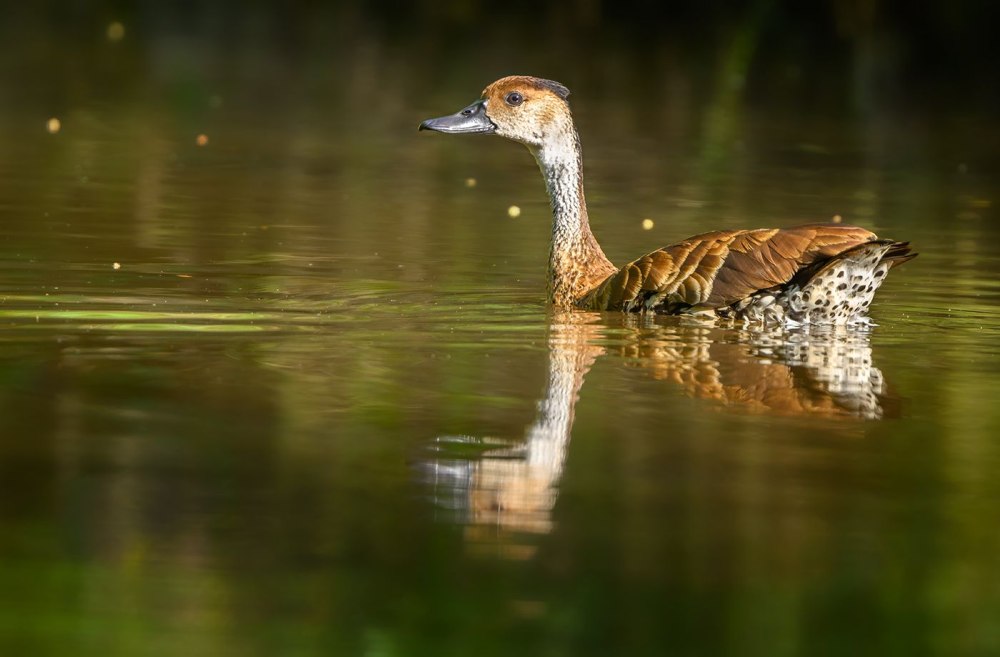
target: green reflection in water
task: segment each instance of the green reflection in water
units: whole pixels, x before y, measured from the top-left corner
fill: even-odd
[[[899,61],[866,48],[878,24],[843,18],[858,54],[859,81],[817,41],[774,2],[775,14],[684,35],[637,49],[576,37],[593,22],[567,23],[558,11],[538,21],[557,42],[586,42],[586,58],[538,46],[510,55],[511,26],[483,9],[437,8],[425,25],[464,25],[483,42],[455,57],[464,36],[442,26],[396,43],[338,5],[297,54],[253,37],[260,10],[236,13],[240,47],[127,24],[121,52],[106,49],[103,18],[63,43],[26,29],[0,73],[17,95],[0,113],[0,653],[54,655],[441,654],[994,654],[1000,651],[998,552],[1000,385],[996,127],[956,96],[942,115],[923,115],[877,94],[878,71]],[[542,306],[549,211],[535,169],[521,149],[495,141],[421,140],[415,124],[472,96],[495,75],[514,72],[546,74],[570,84],[582,133],[595,231],[617,263],[707,228],[784,225],[838,215],[916,244],[922,256],[890,277],[872,310],[879,327],[846,352],[757,342],[738,331],[590,316],[591,335],[552,342],[557,325]],[[838,355],[866,359],[874,406],[835,389]],[[561,436],[560,459],[532,463],[529,449],[545,436]],[[549,395],[559,362],[571,363],[568,396]],[[571,431],[554,434],[546,420],[571,417]],[[58,135],[43,131],[53,113],[62,119]]]

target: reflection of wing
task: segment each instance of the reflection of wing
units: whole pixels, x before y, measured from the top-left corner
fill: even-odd
[[[722,410],[776,415],[875,419],[883,416],[885,388],[880,371],[873,366],[868,334],[843,328],[817,333],[806,330],[792,333],[782,329],[736,332],[715,327],[659,325],[653,320],[618,315],[628,334],[617,343],[605,335],[607,327],[595,323],[594,315],[569,314],[554,318],[549,339],[549,375],[544,395],[538,405],[538,413],[523,443],[499,443],[470,438],[441,438],[435,443],[436,457],[422,463],[426,481],[434,487],[436,503],[457,513],[459,521],[468,524],[476,545],[485,545],[489,536],[501,546],[505,555],[519,558],[530,556],[531,547],[508,540],[515,534],[548,532],[571,433],[576,401],[585,376],[598,355],[609,351],[650,372],[654,378],[670,381],[682,387],[687,395],[714,402],[706,407]],[[476,455],[469,458],[469,444],[477,446]]]
[[[630,342],[622,351],[642,367],[650,370],[655,378],[669,380],[681,385],[689,396],[714,400],[723,404],[718,408],[745,412],[796,416],[800,415],[876,419],[883,416],[884,382],[880,371],[873,366],[867,334],[842,328],[818,333],[802,332],[790,333],[781,329],[765,332],[745,332],[738,335],[738,341],[720,342],[713,340],[720,332],[707,329],[664,327],[663,334],[655,338]]]

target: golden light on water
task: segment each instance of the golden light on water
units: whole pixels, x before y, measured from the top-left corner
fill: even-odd
[[[209,140],[208,136],[205,134],[199,134],[196,138],[196,144],[199,146],[205,146],[208,144]]]
[[[125,27],[121,22],[115,21],[108,25],[106,33],[108,39],[113,42],[119,42],[125,37]]]
[[[518,218],[521,214],[521,210],[519,206],[515,205],[511,205],[507,211],[508,216],[512,218]]]
[[[655,225],[653,220],[649,218],[642,219],[642,226],[643,230],[651,230]]]
[[[59,132],[61,128],[61,122],[57,117],[53,117],[48,120],[46,125],[47,131],[51,134],[55,134]]]

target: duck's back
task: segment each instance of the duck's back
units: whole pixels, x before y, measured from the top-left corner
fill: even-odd
[[[672,314],[706,312],[722,317],[757,320],[781,320],[844,323],[864,312],[889,268],[913,257],[905,243],[879,240],[874,233],[859,227],[834,224],[815,224],[786,229],[738,230],[718,231],[695,236],[645,255],[621,268],[580,300],[579,306],[594,310],[654,311]]]

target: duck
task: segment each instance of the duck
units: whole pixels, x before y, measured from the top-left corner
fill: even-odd
[[[880,238],[866,228],[838,223],[816,223],[786,228],[730,229],[703,233],[655,250],[620,267],[611,263],[591,230],[584,191],[582,148],[568,100],[571,91],[560,82],[526,75],[504,76],[485,87],[479,99],[454,114],[424,120],[417,129],[449,134],[497,135],[527,146],[543,175],[552,210],[552,228],[547,277],[547,301],[556,310],[572,309],[680,315],[766,324],[844,324],[869,323],[866,315],[875,293],[890,270],[916,257],[908,242]]]

